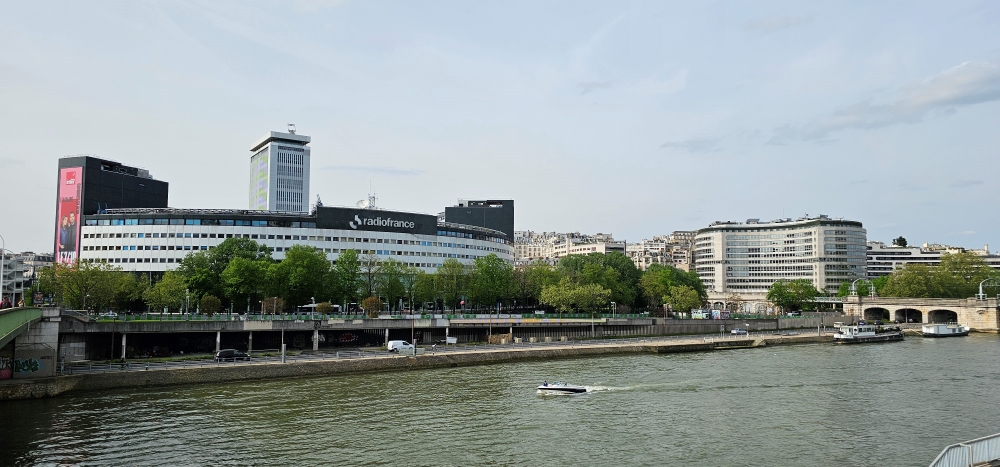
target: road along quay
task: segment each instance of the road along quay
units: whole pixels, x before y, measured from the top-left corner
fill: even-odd
[[[69,392],[192,384],[216,383],[297,377],[324,376],[353,373],[395,371],[453,367],[563,358],[575,358],[637,353],[676,353],[726,350],[770,346],[828,342],[832,341],[832,334],[775,332],[732,336],[716,334],[712,335],[611,339],[578,340],[563,342],[444,346],[422,348],[423,354],[407,356],[381,351],[344,351],[286,357],[283,364],[280,357],[257,358],[250,362],[215,362],[211,360],[99,365],[76,365],[64,370],[61,376],[0,382],[0,400],[11,400],[52,397]]]

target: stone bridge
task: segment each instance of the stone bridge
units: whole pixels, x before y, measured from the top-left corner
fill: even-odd
[[[846,315],[860,317],[869,320],[881,319],[882,320],[919,323],[947,323],[956,322],[978,331],[997,332],[1000,328],[996,298],[981,300],[975,298],[959,299],[910,298],[851,296],[843,298],[843,310]]]

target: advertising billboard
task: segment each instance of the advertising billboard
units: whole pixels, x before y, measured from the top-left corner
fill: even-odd
[[[269,210],[269,155],[266,149],[253,157],[251,161],[251,168],[252,172],[251,176],[250,195],[250,209],[255,210]]]
[[[437,235],[437,217],[430,215],[378,210],[329,207],[322,207],[317,209],[317,227],[346,230],[379,231],[432,235]]]
[[[83,167],[77,167],[60,168],[57,209],[57,222],[55,230],[55,250],[56,262],[63,264],[72,264],[78,258],[79,244],[78,240],[80,231],[83,176]]]

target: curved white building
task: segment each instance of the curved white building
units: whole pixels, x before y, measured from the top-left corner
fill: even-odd
[[[751,219],[744,223],[732,222],[716,222],[696,232],[694,238],[692,265],[704,284],[708,292],[718,294],[766,294],[774,282],[781,280],[808,279],[820,292],[836,292],[842,282],[866,277],[866,232],[860,222],[841,219],[834,219],[821,215],[813,218],[783,219],[767,222]]]
[[[325,252],[330,262],[335,262],[340,253],[352,248],[362,254],[373,254],[385,259],[392,258],[408,265],[431,272],[450,257],[467,264],[492,253],[509,262],[514,259],[511,245],[503,232],[481,227],[442,222],[432,215],[380,210],[331,207],[318,207],[311,214],[268,211],[154,208],[138,209],[110,209],[104,213],[84,216],[81,232],[81,259],[108,262],[129,271],[157,273],[176,268],[183,258],[194,251],[209,250],[228,238],[243,237],[271,247],[276,260],[284,259],[284,251],[296,244],[312,246]]]

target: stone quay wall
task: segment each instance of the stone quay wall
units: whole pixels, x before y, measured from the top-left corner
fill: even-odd
[[[541,348],[517,348],[489,351],[451,352],[405,357],[360,358],[302,362],[229,365],[151,371],[135,370],[123,372],[99,373],[49,377],[29,380],[12,380],[0,382],[0,400],[13,400],[52,397],[69,392],[193,384],[220,383],[298,377],[308,377],[371,372],[399,371],[466,366],[564,358],[592,357],[636,353],[677,353],[759,347],[763,346],[829,342],[833,339],[830,335],[818,336],[780,336],[734,340],[693,339],[685,342],[631,343],[610,345],[580,343],[572,345]]]

